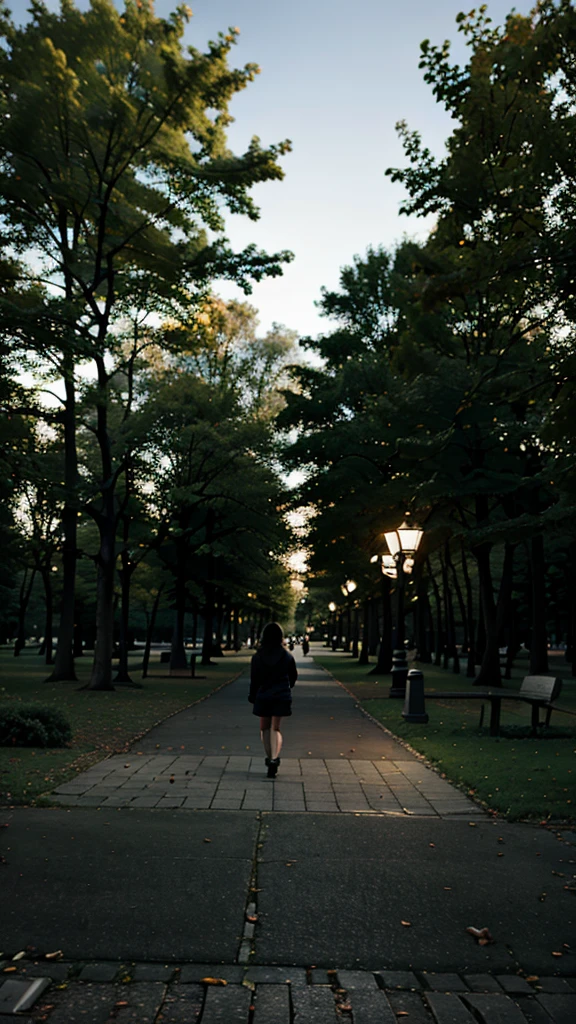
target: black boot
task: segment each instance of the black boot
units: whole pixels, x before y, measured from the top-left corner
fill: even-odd
[[[268,778],[275,778],[280,764],[280,757],[275,759],[269,759],[267,775]]]

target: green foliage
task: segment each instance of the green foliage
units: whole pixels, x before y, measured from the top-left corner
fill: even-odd
[[[71,726],[63,714],[56,708],[39,704],[13,703],[0,704],[0,746],[17,747],[63,747],[72,739]]]

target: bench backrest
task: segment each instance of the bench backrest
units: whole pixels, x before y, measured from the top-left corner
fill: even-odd
[[[544,700],[551,701],[557,699],[560,694],[562,687],[562,679],[546,676],[528,675],[523,678],[519,693],[531,696],[540,697]]]

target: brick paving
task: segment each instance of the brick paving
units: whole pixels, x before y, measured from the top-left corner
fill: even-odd
[[[133,754],[111,757],[57,788],[54,798],[62,805],[80,807],[164,808],[189,810],[208,809],[353,813],[376,813],[449,817],[483,817],[483,812],[464,795],[418,761],[328,759],[314,758],[284,758],[276,780],[267,779],[262,756],[208,756]]]
[[[530,982],[520,975],[437,974],[403,971],[360,971],[280,966],[201,964],[96,963],[62,964],[64,982],[53,980],[27,1009],[27,1017],[13,1015],[10,1010],[10,993],[21,993],[42,973],[42,962],[20,961],[2,964],[1,970],[15,973],[0,975],[0,1021],[22,1019],[35,1024],[75,1024],[81,1022],[135,1021],[139,1024],[332,1024],[347,1020],[354,1024],[393,1024],[406,1015],[418,1024],[570,1024],[576,1019],[576,978],[530,977]],[[2,990],[7,994],[2,1006]]]

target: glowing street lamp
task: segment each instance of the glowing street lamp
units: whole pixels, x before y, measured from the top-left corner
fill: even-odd
[[[352,625],[351,620],[351,610],[350,599],[352,594],[357,588],[357,583],[353,580],[349,578],[341,587],[342,593],[346,599],[347,622],[346,641],[344,647],[345,652],[350,650],[350,637]]]
[[[331,615],[329,627],[330,631],[328,641],[326,646],[331,647],[334,652],[336,649],[336,614],[337,606],[335,602],[331,601],[328,605],[328,609]]]
[[[392,675],[392,683],[389,696],[405,698],[407,671],[407,665],[405,645],[404,595],[406,578],[413,571],[416,553],[423,537],[423,531],[404,523],[395,530],[384,533],[390,554],[382,556],[382,571],[387,575],[397,580],[397,608]]]

